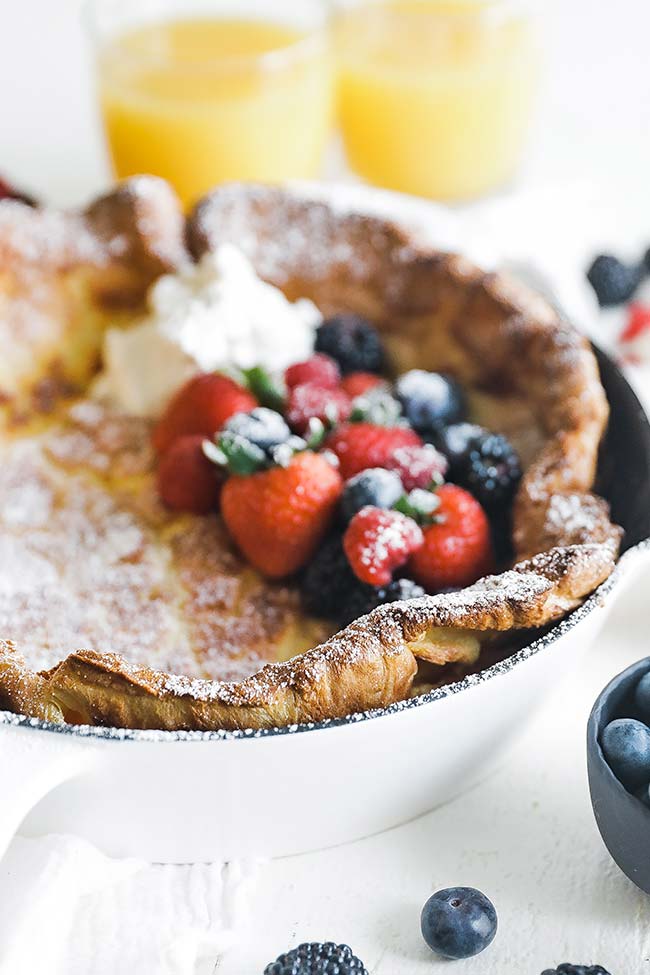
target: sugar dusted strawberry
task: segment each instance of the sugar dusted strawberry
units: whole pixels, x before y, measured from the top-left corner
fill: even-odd
[[[345,421],[349,417],[351,410],[351,402],[346,394],[340,389],[325,389],[311,382],[296,386],[290,390],[287,407],[286,418],[292,430],[299,434],[305,433],[311,419],[317,418],[327,425],[332,426]]]
[[[321,455],[306,451],[295,455],[287,467],[276,467],[246,476],[232,476],[225,482],[221,498],[221,510],[226,525],[235,542],[252,565],[270,578],[283,578],[303,567],[313,555],[326,532],[335,512],[342,486],[340,475]]]
[[[362,396],[372,389],[385,384],[385,380],[376,374],[365,372],[354,372],[344,377],[341,383],[341,387],[347,394],[352,399]]]
[[[203,451],[204,438],[201,434],[182,437],[176,440],[161,457],[157,474],[159,494],[164,504],[172,510],[203,514],[216,510],[218,506],[222,477],[217,467],[209,461]]]
[[[177,438],[192,434],[200,434],[204,437],[210,438],[220,429],[231,416],[239,412],[249,412],[258,405],[254,396],[247,390],[229,377],[219,374],[200,374],[187,382],[177,393],[169,404],[154,430],[152,439],[155,449],[162,454]]]
[[[407,573],[431,593],[450,587],[463,587],[471,584],[493,568],[493,553],[488,519],[482,507],[467,491],[453,484],[445,484],[436,492],[441,504],[436,513],[438,521],[424,530],[424,545],[410,557]]]
[[[347,529],[344,538],[344,549],[351,567],[356,575],[361,581],[374,586],[387,586],[392,580],[394,571],[406,563],[410,556],[422,546],[424,539],[422,530],[414,520],[396,511],[386,510],[371,506],[366,506],[354,516]]]
[[[324,389],[335,389],[339,384],[342,377],[337,363],[329,356],[322,353],[316,353],[308,359],[302,362],[296,363],[288,367],[285,373],[285,383],[289,389],[307,383],[311,383]]]
[[[379,467],[389,469],[397,450],[406,447],[422,446],[422,442],[419,436],[413,431],[405,427],[388,427],[362,422],[346,424],[340,427],[328,438],[327,445],[338,457],[342,476],[346,480],[366,469]]]
[[[388,468],[399,474],[406,493],[418,488],[427,489],[433,484],[441,482],[448,469],[448,463],[445,457],[431,445],[406,446],[397,449],[388,464]]]

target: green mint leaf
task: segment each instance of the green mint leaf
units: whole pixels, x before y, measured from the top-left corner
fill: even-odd
[[[280,412],[284,410],[286,397],[283,385],[261,366],[256,366],[243,371],[244,378],[248,387],[262,405]]]
[[[440,499],[434,494],[423,489],[415,489],[402,496],[394,506],[395,510],[413,519],[422,526],[428,526],[439,520],[435,513],[440,505]]]

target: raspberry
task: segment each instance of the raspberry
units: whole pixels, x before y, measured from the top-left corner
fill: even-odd
[[[341,388],[353,399],[362,396],[373,388],[385,384],[384,380],[379,376],[375,374],[367,372],[353,372],[343,378],[341,382]]]
[[[360,581],[376,586],[387,586],[392,580],[393,571],[405,564],[411,554],[423,545],[424,537],[422,531],[415,521],[395,511],[389,511],[371,506],[367,506],[356,514],[350,523],[344,537],[344,549],[353,570]]]
[[[405,427],[385,427],[374,424],[361,422],[342,425],[328,438],[327,445],[338,457],[342,476],[346,480],[366,469],[378,467],[389,469],[394,461],[395,452],[404,447],[423,446],[420,437],[413,431]]]
[[[202,435],[192,435],[178,438],[161,457],[157,473],[158,490],[163,503],[172,510],[204,514],[217,509],[221,487],[218,469],[206,457],[202,448],[204,439]]]
[[[424,543],[409,559],[408,574],[431,593],[447,588],[461,588],[471,584],[489,571],[493,563],[493,553],[488,519],[480,504],[467,491],[453,484],[445,484],[436,492],[441,504],[436,514],[440,520],[424,530]]]
[[[350,414],[351,406],[349,398],[341,389],[325,389],[311,382],[296,386],[290,391],[288,400],[286,417],[289,424],[296,433],[301,434],[307,432],[310,419],[317,418],[327,425],[332,426],[345,421]]]
[[[389,469],[394,470],[400,477],[406,493],[418,488],[426,489],[443,480],[448,468],[448,463],[445,457],[431,445],[409,446],[397,449],[389,463]]]
[[[336,362],[328,355],[317,353],[305,361],[297,363],[288,367],[285,373],[285,383],[289,389],[307,383],[312,383],[324,389],[334,389],[339,385],[341,378],[340,370]]]

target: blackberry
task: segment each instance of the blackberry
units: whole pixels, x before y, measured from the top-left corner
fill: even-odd
[[[645,271],[643,265],[627,265],[614,256],[604,254],[596,257],[587,272],[587,278],[592,286],[601,307],[610,307],[624,304],[631,299],[642,281]]]
[[[510,443],[504,436],[497,434],[490,434],[471,445],[462,474],[465,487],[472,493],[486,509],[491,510],[508,505],[512,500],[522,475],[521,467],[518,455]]]
[[[264,975],[368,975],[367,970],[359,958],[355,956],[347,945],[339,945],[330,942],[320,943],[302,944],[296,948],[280,956],[276,961],[269,964],[264,971]]]
[[[376,329],[366,319],[354,314],[339,314],[324,321],[316,331],[315,352],[327,354],[336,361],[344,375],[355,372],[363,372],[380,373],[385,365],[385,354],[382,342]]]
[[[437,439],[438,448],[446,455],[450,466],[448,478],[471,492],[490,513],[506,508],[511,502],[520,480],[522,472],[519,457],[507,438],[499,434],[493,434],[474,424],[464,423],[451,426],[441,433]]]
[[[413,429],[424,436],[432,435],[441,427],[456,423],[462,419],[465,412],[465,397],[460,385],[451,377],[438,373],[415,369],[401,376],[396,382],[395,393],[401,403],[406,417]]]
[[[600,965],[589,966],[564,963],[553,969],[548,969],[541,973],[541,975],[611,975]]]
[[[353,572],[343,549],[342,538],[338,535],[332,535],[323,544],[304,573],[301,586],[302,607],[311,615],[332,620],[342,627],[367,614],[382,604],[401,600],[417,598],[425,594],[424,590],[410,579],[397,579],[385,587],[377,587],[361,582]]]
[[[379,468],[370,468],[356,475],[346,482],[341,499],[341,511],[345,522],[349,522],[357,512],[367,505],[388,509],[392,508],[404,493],[402,483],[397,473]]]
[[[379,590],[381,604],[418,598],[426,595],[425,590],[418,584],[412,580],[407,578],[401,578],[395,580],[388,586],[383,589]]]

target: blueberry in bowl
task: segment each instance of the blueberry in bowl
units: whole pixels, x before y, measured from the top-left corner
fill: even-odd
[[[646,893],[650,893],[650,706],[650,657],[636,663],[614,678],[601,693],[596,701],[589,719],[587,735],[587,753],[589,784],[594,815],[603,840],[613,859],[630,880]]]

